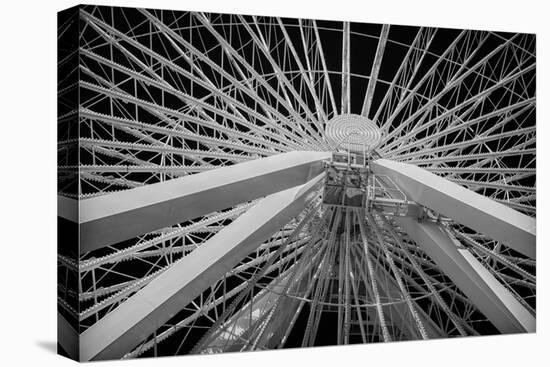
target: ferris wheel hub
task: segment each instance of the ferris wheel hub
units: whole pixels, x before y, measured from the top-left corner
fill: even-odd
[[[353,114],[342,114],[336,116],[329,121],[326,126],[325,131],[327,137],[332,144],[335,150],[348,150],[357,153],[369,152],[378,146],[381,140],[382,135],[380,130],[373,121],[364,116]]]

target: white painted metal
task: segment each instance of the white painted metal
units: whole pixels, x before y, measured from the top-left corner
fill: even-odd
[[[84,253],[157,229],[165,227],[204,215],[219,209],[223,209],[304,183],[319,174],[323,168],[323,161],[330,157],[330,153],[314,152],[291,152],[256,160],[155,184],[80,201],[80,216],[79,220],[81,235],[80,252]]]
[[[386,44],[388,37],[390,26],[386,24],[382,26],[380,37],[376,51],[373,63],[365,96],[362,109],[362,116],[369,117],[369,114],[372,103],[374,92],[377,82],[379,72],[384,54]]]
[[[81,335],[80,354],[82,360],[120,358],[131,348],[135,347],[143,337],[151,333],[174,315],[184,306],[190,302],[213,282],[220,278],[243,258],[277,230],[301,212],[316,194],[315,189],[325,174],[320,174],[302,186],[294,187],[271,195],[262,200],[215,236],[177,263],[98,322],[89,328]]]
[[[465,188],[457,184],[431,173],[419,167],[401,162],[380,159],[371,163],[372,170],[376,174],[388,176],[397,184],[410,199],[448,217],[452,218],[462,224],[488,236],[533,259],[536,257],[536,223],[534,219],[493,200]]]
[[[420,223],[414,218],[395,218],[396,223],[408,234],[461,290],[476,307],[503,333],[534,332],[536,323],[534,317],[497,279],[476,260],[468,250],[459,248],[459,243],[451,239],[448,234],[439,224],[427,222]]]
[[[84,26],[78,56],[79,84],[60,80],[59,98],[76,87],[84,92],[75,111],[60,111],[59,124],[78,123],[80,136],[60,128],[59,157],[59,216],[77,222],[78,212],[70,197],[84,202],[105,196],[100,212],[108,214],[112,198],[127,197],[128,206],[115,202],[119,219],[117,231],[130,231],[121,238],[111,237],[103,244],[84,244],[81,255],[59,254],[59,303],[64,311],[81,320],[80,328],[86,332],[111,324],[127,302],[138,302],[130,295],[148,289],[153,285],[220,234],[252,205],[250,197],[258,198],[294,185],[274,172],[260,180],[263,192],[252,190],[255,171],[241,172],[229,194],[208,195],[223,187],[225,167],[293,151],[326,151],[330,146],[325,123],[344,114],[367,114],[383,134],[375,154],[394,161],[413,163],[486,197],[534,217],[536,213],[535,176],[535,38],[531,35],[470,31],[450,32],[435,28],[408,28],[411,38],[399,36],[400,26],[378,25],[364,28],[348,23],[206,13],[84,6],[77,15]],[[292,221],[248,255],[230,259],[239,262],[219,279],[208,282],[208,289],[192,301],[177,305],[189,313],[164,325],[162,318],[147,323],[147,332],[139,335],[128,320],[129,334],[118,328],[120,338],[137,342],[116,349],[117,356],[166,355],[193,352],[202,331],[215,336],[222,321],[235,316],[236,310],[225,316],[227,297],[240,297],[252,287],[257,291],[266,287],[272,278],[258,280],[258,266],[267,261],[269,272],[294,264],[312,266],[295,281],[301,285],[266,315],[262,323],[250,329],[250,350],[288,347],[298,318],[306,316],[308,322],[298,345],[313,346],[323,337],[325,314],[339,313],[331,341],[344,343],[419,339],[421,323],[430,337],[484,334],[484,325],[492,323],[504,332],[532,330],[536,290],[536,261],[492,240],[488,233],[464,234],[459,219],[445,222],[465,247],[449,254],[441,249],[443,261],[435,262],[397,226],[381,226],[381,218],[363,228],[365,238],[361,238],[356,216],[343,215],[346,209],[322,208],[307,217],[322,224],[302,229]],[[170,212],[182,192],[174,189],[174,196],[164,201],[163,190],[172,181],[184,182],[207,171],[217,180],[207,180],[195,204],[185,198]],[[465,200],[436,191],[419,194],[452,211],[504,221],[512,216],[458,205]],[[397,200],[380,197],[373,201],[374,214],[394,217]],[[154,223],[156,215],[143,216],[150,203],[169,217]],[[418,216],[422,207],[411,202],[399,214]],[[296,177],[311,178],[315,173],[296,168]],[[370,67],[355,57],[357,50],[373,62]],[[70,148],[79,145],[79,161],[71,160]],[[397,55],[395,66],[384,65],[388,54]],[[172,351],[168,337],[186,347]],[[491,317],[491,322],[477,320],[478,310]],[[504,224],[505,233],[526,231]],[[225,281],[226,276],[243,280],[236,286]],[[76,296],[80,302],[79,312],[69,306]],[[188,289],[175,278],[171,289]],[[76,278],[80,282],[78,291],[67,286]],[[142,206],[131,221],[133,204]],[[297,227],[297,238],[283,246]],[[316,256],[306,256],[313,242]],[[377,229],[382,238],[383,247],[373,234]],[[528,240],[516,245],[533,249]],[[240,231],[249,231],[243,219]],[[420,318],[410,316],[416,308]],[[125,19],[122,28],[115,19]],[[281,247],[289,251],[279,257]],[[179,220],[191,220],[180,227]]]

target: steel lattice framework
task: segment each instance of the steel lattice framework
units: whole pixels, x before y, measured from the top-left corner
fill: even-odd
[[[289,347],[391,341],[535,331],[536,268],[535,263],[536,168],[535,105],[535,35],[191,12],[83,6],[59,25],[59,44],[76,46],[59,49],[59,207],[61,219],[79,223],[79,247],[60,248],[58,298],[62,330],[80,336],[80,348],[60,342],[65,350],[83,360],[270,349]],[[340,197],[352,187],[362,193],[360,206]]]

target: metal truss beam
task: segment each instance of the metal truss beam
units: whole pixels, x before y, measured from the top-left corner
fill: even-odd
[[[425,138],[417,139],[408,143],[401,147],[391,150],[392,154],[396,155],[402,152],[415,147],[423,146],[423,144],[433,142],[444,136],[448,136],[453,133],[464,131],[471,127],[498,116],[505,116],[490,129],[494,131],[495,127],[501,127],[517,118],[528,111],[536,104],[536,98],[529,98],[511,104],[502,108],[491,111],[482,115],[465,121],[461,118],[462,122],[451,127],[450,126],[437,132],[428,134]]]
[[[378,78],[379,71],[381,66],[382,59],[384,54],[385,48],[389,33],[390,25],[384,24],[382,27],[379,40],[374,59],[369,78],[368,82],[367,91],[364,100],[362,110],[362,115],[368,118],[372,101]]]
[[[306,71],[301,62],[297,52],[295,48],[291,38],[286,30],[281,18],[277,18],[277,21],[281,30],[283,34],[288,47],[289,48],[300,71],[300,73],[308,89],[314,100],[315,105],[318,116],[324,121],[322,122],[328,122],[328,119],[323,109],[314,87],[314,81],[310,78],[306,77]],[[309,62],[309,60],[306,52],[306,61]],[[307,70],[311,70],[311,66],[309,66]],[[301,33],[302,39],[303,41],[303,33]]]
[[[171,61],[161,56],[145,47],[128,36],[82,10],[80,16],[103,37],[109,42],[112,42],[111,37],[108,33],[115,35],[147,55],[154,58],[160,63],[165,65],[177,72],[187,76],[195,82],[200,84],[209,89],[215,89],[216,87],[209,84],[204,85],[202,81],[183,69],[177,66]],[[183,43],[188,51],[192,51],[193,55],[197,56],[222,75],[230,80],[234,86],[248,94],[252,98],[258,98],[242,87],[241,83],[233,78],[221,68],[206,57],[199,51],[186,42],[172,30],[161,22],[146,10],[140,10],[151,22],[163,32],[164,36],[168,38],[172,43],[171,37]],[[194,104],[201,105],[206,108],[213,108],[213,107],[187,94],[179,94],[183,96],[185,100],[192,100]],[[259,128],[244,119],[239,119],[235,116],[229,117],[234,121],[238,121],[244,125],[249,126],[253,131]],[[136,58],[130,53],[118,42],[112,43],[122,51],[133,58]],[[268,125],[271,124],[277,131],[285,131],[277,126],[273,126],[273,122],[269,120],[264,120]],[[215,113],[231,116],[227,111],[222,111],[218,109]],[[217,91],[216,96],[226,100],[227,96]],[[239,102],[233,99],[227,103],[231,105]],[[170,86],[170,93],[179,93],[178,92]],[[245,107],[244,109],[254,114],[253,111]],[[161,85],[167,82],[161,79]],[[187,60],[189,60],[185,54],[183,57]],[[159,75],[153,73],[158,79]],[[266,117],[259,116],[261,120]],[[260,130],[268,132],[265,128]],[[125,72],[133,72],[125,69]],[[89,56],[89,50],[87,56]]]
[[[370,165],[375,174],[388,176],[397,184],[410,200],[413,200],[472,229],[484,234],[533,259],[536,259],[536,222],[534,218],[528,216],[443,178],[414,165],[383,159],[379,159]]]
[[[415,85],[415,87],[410,90],[409,94],[405,97],[400,99],[399,102],[394,109],[392,113],[386,120],[382,126],[382,130],[387,130],[385,129],[392,125],[393,121],[398,115],[405,107],[414,97],[418,91],[422,86],[426,80],[428,80],[434,76],[439,64],[443,62],[448,59],[448,55],[453,51],[460,40],[467,34],[467,30],[463,30],[437,59],[430,68],[424,75]],[[390,136],[386,135],[385,140],[388,141]]]
[[[293,187],[266,197],[228,226],[162,274],[99,321],[81,334],[80,355],[82,361],[120,358],[146,337],[161,326],[214,282],[219,279],[236,265],[247,255],[286,223],[299,214],[316,195],[317,185],[325,175],[321,173],[304,185]]]
[[[79,141],[80,147],[90,149],[98,146],[110,148],[121,149],[143,152],[150,152],[157,153],[174,154],[182,156],[201,157],[216,159],[225,159],[233,161],[244,161],[253,159],[253,156],[205,150],[196,149],[176,148],[164,145],[155,145],[109,140],[105,140],[85,138],[80,138]],[[61,142],[58,144],[76,144],[72,141],[67,141],[65,142]]]
[[[338,108],[337,110],[334,94],[327,67],[326,62],[325,56],[320,38],[318,29],[316,21],[312,20],[313,27],[315,35],[316,43],[318,51],[320,56],[322,67],[325,82],[327,90],[329,95],[332,108],[333,114],[337,114]]]
[[[483,137],[477,136],[465,141],[434,147],[434,148],[418,150],[407,154],[400,155],[399,158],[405,160],[411,158],[415,158],[419,156],[429,156],[435,153],[447,152],[456,149],[460,151],[468,147],[479,145],[486,142],[499,140],[513,136],[529,138],[529,134],[535,135],[535,126],[530,126],[530,127],[508,131],[492,135],[482,136]]]
[[[488,162],[498,158],[515,156],[518,157],[522,157],[528,155],[534,156],[536,153],[536,148],[529,148],[525,149],[522,147],[535,144],[535,138],[533,138],[528,141],[523,143],[515,149],[504,150],[497,152],[489,152],[460,155],[456,155],[433,157],[409,160],[407,163],[423,165],[432,165],[437,163],[450,162],[462,162],[473,160],[479,160],[470,166],[480,166]]]
[[[350,22],[343,22],[342,47],[342,63],[341,98],[341,114],[345,114],[350,112],[351,97],[350,95],[351,91],[350,82]]]
[[[302,152],[296,151],[256,160],[180,178],[83,200],[80,203],[79,221],[80,227],[80,254],[125,240],[150,231],[186,221],[206,214],[302,184],[322,172],[324,160],[330,157],[330,153],[318,152]],[[62,199],[60,203],[65,203],[68,199]]]
[[[157,335],[156,341],[161,342],[198,318],[209,312],[214,308],[219,305],[226,302],[229,299],[238,294],[249,286],[249,282],[245,281],[227,292],[227,293],[207,303],[201,308],[197,309],[194,313],[183,320],[174,325],[170,328]],[[124,359],[133,358],[149,350],[154,347],[155,340],[151,340],[140,346],[124,356]],[[267,269],[267,273],[280,268],[283,264],[288,262],[288,259],[283,259],[273,264]],[[230,275],[236,268],[229,272]]]
[[[393,325],[399,325],[401,333],[409,333],[410,339],[434,339],[439,338],[443,335],[440,330],[425,312],[414,301],[413,305],[417,320],[415,321],[410,309],[405,300],[402,302],[396,302],[385,307],[387,315],[386,319],[392,320]],[[390,272],[381,266],[375,274],[379,284],[383,284],[380,290],[384,298],[389,299],[405,299],[405,296]],[[405,326],[408,330],[404,330]]]
[[[239,62],[254,79],[254,81],[263,86],[270,94],[274,98],[286,108],[296,121],[302,121],[300,115],[292,106],[289,99],[284,98],[271,86],[264,79],[247,60],[240,55],[238,51],[234,49],[232,45],[225,40],[223,36],[217,31],[206,17],[195,14],[195,16],[212,34],[223,46],[230,57],[229,60],[234,63],[236,69],[240,71],[243,79],[248,79],[244,75],[239,64]],[[263,53],[264,51],[264,43],[256,35],[247,23],[243,24],[251,36],[257,47]],[[295,129],[295,134],[302,130],[303,126],[308,133],[308,136],[315,140],[314,131],[308,126],[294,125]],[[270,110],[276,116],[281,115],[277,110],[269,107],[269,104],[260,102],[260,105],[265,105],[265,109],[270,108]],[[245,81],[251,90],[255,89],[249,82]],[[287,118],[282,118],[281,121],[290,123]],[[239,16],[241,21],[246,22],[243,18]],[[286,92],[283,87],[283,92],[286,96]],[[201,57],[199,51],[197,57]],[[300,135],[303,140],[306,137]],[[271,56],[267,56],[269,61]],[[275,62],[270,61],[271,65]],[[312,147],[315,146],[307,144]],[[281,80],[278,76],[280,82]]]
[[[249,23],[241,15],[237,15],[248,32],[258,49],[266,58],[275,73],[281,89],[287,100],[287,105],[293,107],[287,92],[287,89],[307,116],[321,132],[322,128],[302,97],[288,79],[272,55],[269,46],[260,29],[259,23],[256,16],[253,16],[253,22],[255,27],[258,32],[254,32]],[[306,124],[305,126],[301,126],[310,132],[310,138],[319,142],[323,146],[327,146],[323,143],[316,139],[315,133],[312,134],[311,127]],[[298,118],[297,122],[303,119],[302,118]]]
[[[411,85],[424,59],[428,53],[431,43],[435,37],[436,31],[434,28],[420,28],[415,38],[409,48],[394,77],[379,106],[373,119],[373,121],[379,121],[379,117],[387,104],[393,99],[390,97],[400,95],[403,99],[407,90],[411,90]],[[399,81],[406,83],[405,87],[397,92],[396,87],[400,85]],[[385,123],[383,128],[387,128],[387,124]]]
[[[292,272],[287,272],[287,274],[279,278],[274,279],[269,285],[244,306],[223,325],[219,328],[208,342],[204,343],[200,346],[200,351],[209,350],[228,352],[237,352],[251,346],[254,332],[261,328],[261,325],[266,323],[266,318],[278,304],[279,295],[284,292],[286,285],[290,279]]]
[[[489,319],[500,332],[505,333],[534,332],[536,326],[535,317],[466,249],[459,247],[460,243],[450,236],[439,224],[427,222],[420,223],[412,218],[399,217],[394,219],[399,226],[409,235],[459,288],[478,309]]]
[[[386,136],[386,141],[395,136],[410,124],[409,123],[426,111],[430,109],[445,95],[454,88],[461,84],[469,75],[475,72],[481,67],[487,64],[489,60],[501,50],[509,45],[517,35],[515,35],[502,44],[501,44],[486,55],[474,65],[468,68],[465,72],[461,73],[466,66],[471,57],[475,55],[475,52],[470,54],[467,60],[463,63],[459,69],[443,88],[424,105],[420,108],[416,110],[413,114],[400,124],[400,127],[395,129]],[[522,69],[514,71],[500,80],[496,81],[492,86],[485,89],[481,92],[466,99],[456,106],[446,111],[445,114],[439,116],[428,123],[423,125],[420,130],[414,129],[384,147],[384,152],[396,145],[398,141],[400,142],[421,130],[424,130],[433,125],[446,114],[450,114],[472,102],[477,102],[486,97],[495,90],[502,87],[506,84],[513,81],[524,74],[535,68],[535,63]],[[418,86],[422,85],[419,82]]]
[[[213,349],[228,352],[242,351],[248,349],[254,350],[258,344],[263,345],[269,342],[273,343],[274,347],[279,344],[282,333],[276,333],[281,326],[287,326],[293,313],[288,313],[283,307],[294,309],[298,306],[295,299],[287,297],[289,289],[304,283],[303,275],[311,266],[314,262],[310,262],[305,266],[295,265],[282,275],[271,282],[257,295],[245,305],[222,326],[216,332],[208,341],[203,342],[197,351]],[[268,321],[277,318],[278,322]],[[281,321],[286,318],[286,322]],[[262,342],[258,343],[261,338]]]

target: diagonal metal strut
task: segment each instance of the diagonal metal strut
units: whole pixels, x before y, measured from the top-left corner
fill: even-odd
[[[79,216],[78,220],[80,227],[80,254],[122,241],[150,231],[169,226],[248,201],[303,184],[322,172],[324,168],[323,161],[330,157],[330,153],[295,151],[221,168],[171,180],[80,201]],[[59,196],[58,201],[60,207],[71,207],[70,203],[77,201]],[[67,219],[75,221],[73,210],[60,210],[60,214],[67,213]]]
[[[370,165],[375,174],[389,176],[401,188],[408,198],[441,214],[451,218],[464,225],[486,235],[491,238],[500,242],[532,259],[536,259],[536,220],[532,218],[493,200],[418,167],[410,164],[383,159],[378,159]]]
[[[145,337],[155,331],[214,282],[229,271],[266,239],[305,209],[308,203],[317,195],[317,185],[323,177],[324,172],[302,186],[298,186],[276,193],[265,198],[217,234],[177,263],[88,329],[81,334],[80,355],[82,361],[119,358],[138,344]]]

